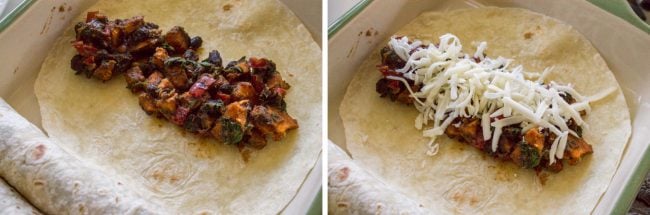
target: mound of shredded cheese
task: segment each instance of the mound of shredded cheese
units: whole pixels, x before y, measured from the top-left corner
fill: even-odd
[[[493,59],[485,56],[484,52],[487,48],[487,42],[480,42],[473,56],[463,53],[461,43],[457,37],[451,34],[441,35],[439,45],[430,44],[422,48],[423,42],[416,40],[410,43],[407,37],[391,38],[388,44],[406,64],[403,68],[395,70],[404,77],[388,76],[386,78],[403,82],[414,99],[415,106],[420,113],[415,121],[415,127],[423,132],[423,136],[430,138],[428,155],[437,153],[438,146],[435,141],[457,117],[480,117],[484,141],[491,140],[491,150],[496,151],[503,127],[520,123],[522,134],[532,128],[539,127],[546,128],[557,136],[551,146],[549,156],[551,164],[555,162],[556,157],[562,160],[567,143],[568,135],[578,136],[576,132],[570,129],[566,123],[571,118],[580,126],[587,127],[580,115],[580,111],[590,111],[589,103],[605,97],[617,89],[613,87],[590,98],[581,95],[570,84],[562,85],[551,81],[550,84],[544,85],[544,78],[552,70],[547,68],[541,74],[524,71],[522,66],[510,67],[511,59],[500,57]],[[412,80],[422,88],[417,92],[413,92],[405,78]],[[570,95],[577,101],[569,105],[561,96],[566,94]],[[532,81],[527,78],[537,78]]]

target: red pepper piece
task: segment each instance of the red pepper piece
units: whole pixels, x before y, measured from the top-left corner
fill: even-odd
[[[84,44],[83,41],[75,41],[74,43],[73,41],[73,46],[77,51],[80,55],[87,57],[88,56],[94,56],[96,53],[98,49],[93,46],[88,44]]]
[[[229,104],[231,99],[231,96],[227,94],[219,92],[217,92],[216,95],[217,98],[222,100],[224,103],[225,104]]]
[[[170,121],[175,124],[179,125],[183,125],[189,113],[189,109],[185,107],[178,107],[175,112],[173,116],[171,117]]]
[[[249,60],[250,66],[253,68],[263,68],[267,66],[267,61],[269,60],[262,58],[258,59],[258,58],[251,57]]]
[[[211,84],[212,85],[215,81],[215,79],[209,76],[201,76],[198,81],[193,84],[190,89],[189,92],[193,97],[197,98],[202,96]]]

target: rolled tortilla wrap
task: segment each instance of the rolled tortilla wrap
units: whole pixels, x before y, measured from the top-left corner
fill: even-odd
[[[2,179],[0,179],[0,214],[26,215],[40,215],[41,212],[24,199],[22,196]]]
[[[340,148],[329,142],[328,189],[328,206],[329,214],[430,214],[423,206],[390,186],[382,182],[363,169],[347,156]]]
[[[27,199],[44,212],[50,214],[160,214],[155,206],[128,189],[124,184],[113,179],[108,175],[101,171],[88,166],[53,143],[35,126],[15,112],[4,100],[0,99],[0,175]]]

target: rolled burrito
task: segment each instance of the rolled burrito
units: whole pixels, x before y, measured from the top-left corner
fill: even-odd
[[[328,188],[328,207],[329,214],[431,214],[422,205],[390,186],[384,183],[370,173],[364,170],[355,162],[349,158],[345,152],[334,144],[329,143]]]
[[[24,199],[18,192],[9,185],[2,179],[0,179],[0,214],[26,215],[40,215],[41,212]]]
[[[35,206],[45,213],[50,214],[160,214],[158,207],[143,199],[127,188],[125,184],[99,170],[86,165],[80,160],[74,157],[52,142],[36,127],[13,110],[4,100],[0,99],[0,175]]]

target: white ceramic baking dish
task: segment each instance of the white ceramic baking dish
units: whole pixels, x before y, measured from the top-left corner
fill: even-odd
[[[392,1],[379,1],[363,0],[342,17],[329,26],[329,34],[328,117],[328,136],[330,140],[345,149],[345,139],[341,120],[339,114],[339,106],[348,84],[362,61],[379,45],[383,44],[391,35],[423,11],[441,11],[472,7],[496,6],[526,8],[562,20],[571,25],[587,37],[604,57],[623,89],[631,112],[633,130],[631,137],[617,171],[605,194],[601,198],[592,214],[625,214],[636,194],[643,179],[647,173],[650,163],[650,154],[648,148],[650,129],[650,84],[650,71],[647,59],[650,54],[650,35],[638,29],[619,18],[585,1],[575,0],[560,1],[504,0],[489,1],[483,0],[443,0],[421,1],[398,0]],[[372,31],[374,36],[365,36],[365,32]]]
[[[41,122],[39,107],[33,90],[33,86],[43,60],[46,56],[53,42],[73,20],[80,13],[86,10],[90,6],[97,0],[54,0],[46,1],[24,0],[0,22],[0,74],[0,96],[31,122],[39,126]],[[315,212],[320,213],[321,198],[316,198],[322,185],[322,174],[321,155],[294,198],[286,207],[283,212],[287,214],[304,214],[309,212],[311,206]],[[321,45],[321,16],[322,0],[280,0],[301,19],[310,32],[317,43]]]

